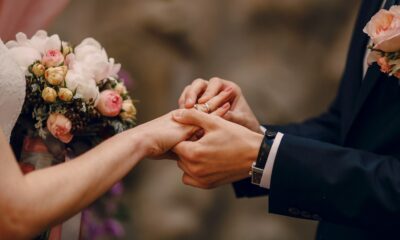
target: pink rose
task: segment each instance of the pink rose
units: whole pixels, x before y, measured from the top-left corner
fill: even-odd
[[[122,107],[123,100],[119,93],[113,90],[106,90],[102,92],[101,91],[99,98],[96,108],[103,116],[112,117],[118,116],[120,112]]]
[[[374,15],[365,27],[364,32],[369,35],[374,44],[374,48],[387,52],[394,52],[400,50],[400,12],[398,6],[394,6],[389,10],[381,9],[378,13]]]
[[[60,50],[56,50],[55,49],[51,50],[48,50],[45,54],[42,59],[42,63],[48,67],[55,67],[60,65],[64,61],[64,57]]]
[[[71,121],[63,115],[56,113],[52,113],[47,120],[47,127],[51,134],[62,142],[64,143],[68,143],[72,140],[73,136],[70,131],[71,131],[72,125]]]

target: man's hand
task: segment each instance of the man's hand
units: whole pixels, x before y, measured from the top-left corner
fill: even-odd
[[[239,125],[227,121],[215,115],[211,115],[195,110],[189,110],[184,109],[173,112],[173,116],[174,120],[182,124],[197,126],[204,130],[204,136],[196,142],[186,141],[180,143],[174,147],[173,151],[179,156],[178,165],[184,172],[182,180],[185,184],[200,188],[211,188],[243,179],[249,176],[252,163],[256,160],[263,136]]]
[[[142,135],[142,148],[146,149],[145,153],[147,157],[155,158],[157,159],[162,158],[170,158],[174,156],[169,153],[170,149],[174,147],[178,143],[186,140],[192,137],[196,132],[201,129],[197,126],[192,126],[189,124],[183,124],[173,120],[173,116],[176,111],[182,111],[180,110],[175,110],[158,118],[138,126],[133,129],[134,135]],[[230,108],[230,104],[226,102],[226,104],[216,110],[210,114],[215,117],[219,117],[225,114]]]
[[[230,110],[222,117],[227,120],[246,127],[254,132],[261,133],[259,121],[258,121],[243,95],[239,86],[232,82],[218,78],[213,78],[208,81],[201,79],[194,80],[193,83],[185,88],[179,99],[179,104],[180,108],[192,108],[197,103],[203,104],[207,103],[211,111],[216,109],[228,101],[230,102],[231,106]]]

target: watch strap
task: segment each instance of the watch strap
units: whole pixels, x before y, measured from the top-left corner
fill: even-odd
[[[263,140],[261,144],[258,156],[256,162],[255,167],[259,168],[264,169],[272,146],[277,133],[272,131],[266,130]]]

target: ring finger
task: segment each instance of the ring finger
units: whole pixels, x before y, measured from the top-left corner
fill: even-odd
[[[221,92],[216,96],[212,98],[206,103],[208,107],[209,112],[213,112],[222,106],[226,103],[229,103],[232,97],[233,89],[230,88]]]

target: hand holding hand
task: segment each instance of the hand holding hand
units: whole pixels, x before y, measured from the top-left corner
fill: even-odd
[[[211,111],[216,109],[228,101],[231,105],[229,111],[222,117],[227,120],[238,124],[244,126],[253,131],[260,133],[260,125],[258,121],[243,95],[239,86],[232,82],[218,78],[213,78],[208,81],[201,79],[194,80],[193,83],[185,88],[179,100],[179,104],[180,108],[192,108],[197,103],[203,104],[207,103]]]
[[[188,141],[181,142],[174,147],[173,151],[179,156],[178,165],[184,172],[183,179],[182,179],[185,184],[201,188],[211,188],[228,183],[243,179],[249,176],[252,163],[256,160],[263,136],[237,124],[232,123],[214,115],[210,115],[196,110],[186,110],[182,109],[174,112],[173,117],[178,123],[202,127],[204,131],[204,136],[196,142]]]
[[[178,143],[186,140],[190,138],[199,130],[199,126],[193,126],[189,124],[182,124],[178,122],[174,121],[173,116],[175,112],[181,110],[175,110],[158,118],[144,124],[140,125],[133,129],[135,135],[141,135],[142,143],[142,148],[145,149],[145,156],[150,157],[158,157],[166,153]],[[230,104],[228,103],[214,111],[211,115],[216,116],[221,116],[225,114],[230,108]]]

